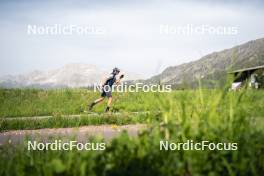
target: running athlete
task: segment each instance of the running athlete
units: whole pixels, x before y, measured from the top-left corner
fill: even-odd
[[[119,84],[121,80],[124,76],[123,74],[118,78],[115,77],[120,73],[120,70],[118,68],[114,68],[112,74],[111,72],[111,76],[105,80],[102,86],[102,90],[101,97],[97,99],[93,102],[91,103],[89,107],[89,111],[91,111],[94,106],[99,103],[103,101],[106,96],[108,99],[107,106],[105,110],[105,112],[108,112],[110,108],[113,99],[112,96],[112,92],[111,90],[113,85],[115,84]]]

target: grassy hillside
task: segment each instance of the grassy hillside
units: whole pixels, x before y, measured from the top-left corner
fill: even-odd
[[[227,49],[209,54],[195,61],[176,66],[172,66],[165,69],[161,74],[154,76],[150,79],[145,81],[148,82],[155,83],[170,84],[177,88],[196,88],[200,86],[197,83],[197,79],[200,78],[202,79],[204,87],[211,88],[215,88],[224,87],[226,80],[228,71],[257,66],[264,65],[264,39],[263,38],[251,41],[244,44],[233,47],[234,48]]]

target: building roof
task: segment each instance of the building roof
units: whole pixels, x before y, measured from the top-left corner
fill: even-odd
[[[264,65],[260,66],[259,66],[247,68],[236,70],[229,73],[239,73],[247,71],[257,70],[260,69],[264,69]]]

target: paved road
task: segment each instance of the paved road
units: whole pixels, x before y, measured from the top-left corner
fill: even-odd
[[[34,140],[47,141],[56,139],[60,138],[64,139],[69,140],[73,138],[78,141],[81,142],[87,142],[88,138],[94,136],[98,136],[98,135],[102,137],[106,140],[109,140],[119,135],[122,131],[126,130],[130,136],[137,136],[138,133],[145,128],[146,128],[146,125],[138,124],[136,125],[125,125],[121,126],[111,125],[101,125],[97,126],[93,125],[89,126],[85,126],[77,128],[58,128],[54,129],[54,128],[50,129],[50,128],[46,129],[30,130],[16,130],[0,133],[0,145],[2,145],[6,143],[16,144],[18,143],[22,143],[26,140]]]

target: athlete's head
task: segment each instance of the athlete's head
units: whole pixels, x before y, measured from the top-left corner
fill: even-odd
[[[115,75],[119,74],[120,71],[121,70],[116,67],[114,68],[112,73]]]

